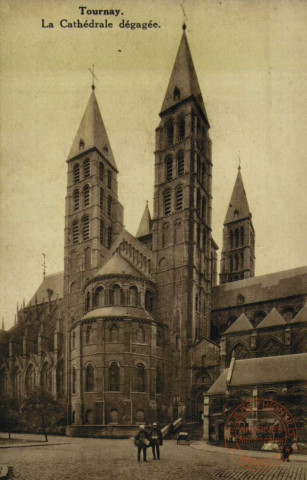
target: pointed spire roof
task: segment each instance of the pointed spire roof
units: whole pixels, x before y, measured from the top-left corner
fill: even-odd
[[[96,147],[115,169],[117,169],[115,161],[105,127],[102,118],[95,94],[94,87],[92,87],[92,92],[83,116],[78,130],[69,153],[68,158],[72,158],[94,147]],[[83,146],[80,150],[80,141]]]
[[[260,323],[257,327],[257,329],[269,327],[285,325],[287,323],[284,319],[276,309],[277,308],[273,308],[270,312]]]
[[[193,62],[185,31],[185,26],[183,26],[183,32],[170,79],[163,103],[161,111],[162,112],[172,107],[177,103],[194,95],[207,120],[207,117],[197,76]],[[174,93],[176,86],[180,93],[179,98],[173,95]]]
[[[148,201],[147,201],[137,232],[136,237],[138,238],[146,236],[151,234],[152,233],[151,228],[151,217],[148,205]]]
[[[225,334],[232,333],[234,333],[242,331],[248,331],[253,330],[253,326],[249,319],[248,319],[244,313],[242,313],[237,319],[225,332]]]
[[[225,219],[224,224],[230,223],[237,220],[241,220],[247,218],[251,215],[243,182],[241,173],[241,169],[239,166],[238,172],[233,190]]]

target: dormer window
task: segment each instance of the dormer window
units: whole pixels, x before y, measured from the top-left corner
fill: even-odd
[[[173,96],[173,100],[176,101],[180,100],[180,89],[176,86],[174,89]]]
[[[239,212],[236,208],[236,210],[234,210],[234,218],[238,218],[239,214]]]
[[[108,153],[109,150],[107,145],[104,145],[103,150],[105,153]]]
[[[81,138],[79,142],[79,149],[82,150],[83,150],[85,145],[83,139]]]

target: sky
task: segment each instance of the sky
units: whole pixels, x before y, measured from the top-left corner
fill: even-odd
[[[1,0],[0,5],[0,154],[0,210],[1,296],[0,313],[7,329],[13,325],[17,302],[30,300],[43,278],[42,253],[46,254],[47,275],[63,270],[64,228],[64,202],[66,191],[66,159],[91,92],[91,75],[88,68],[95,64],[96,95],[119,171],[119,199],[124,206],[124,222],[127,230],[135,234],[147,200],[152,214],[155,128],[159,125],[159,114],[181,37],[183,20],[187,25],[187,35],[211,127],[210,134],[213,144],[213,236],[221,251],[223,224],[237,172],[239,155],[241,159],[241,170],[256,233],[256,275],[294,268],[307,264],[306,172],[307,52],[307,2],[302,0],[163,0],[121,0],[103,3],[96,0],[85,1]],[[61,19],[113,23],[113,28],[79,29],[60,28]],[[118,27],[123,22],[157,23],[159,27],[143,30]],[[107,9],[121,10],[118,16],[81,14],[80,5],[88,10]],[[54,28],[42,28],[42,18],[45,25],[53,22]]]

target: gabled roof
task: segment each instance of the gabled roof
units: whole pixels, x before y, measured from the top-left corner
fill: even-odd
[[[146,236],[151,234],[151,218],[149,209],[147,201],[146,204],[144,212],[142,216],[141,221],[138,228],[136,236],[137,238]]]
[[[115,253],[97,272],[94,277],[108,275],[130,275],[138,278],[141,277],[145,277],[142,272],[138,270],[124,258],[118,253]]]
[[[291,321],[290,323],[307,323],[307,304],[304,305],[304,306]]]
[[[253,325],[243,312],[230,327],[224,332],[225,334],[232,333],[236,333],[242,331],[249,331],[254,329]]]
[[[277,308],[273,308],[267,316],[261,321],[257,327],[257,329],[259,329],[269,327],[284,325],[287,323],[284,319],[276,309]]]
[[[161,113],[172,107],[179,102],[192,96],[193,95],[196,99],[206,118],[207,117],[196,72],[189,47],[186,35],[184,29],[181,40],[175,61],[170,79],[162,106]],[[174,98],[174,91],[176,87],[180,92],[180,98]]]
[[[117,170],[111,147],[98,105],[95,94],[93,89],[79,127],[68,156],[68,159],[72,158],[94,147],[96,147],[99,151],[109,162]],[[84,148],[80,151],[80,140],[82,140],[84,144]]]
[[[231,197],[230,203],[227,212],[225,219],[224,224],[227,224],[235,221],[240,220],[247,218],[251,215],[243,182],[241,174],[241,169],[239,168],[237,176]]]
[[[51,301],[57,299],[55,298],[61,299],[63,298],[64,272],[60,272],[54,274],[48,275],[44,278],[41,284],[36,292],[31,299],[27,306],[34,305],[36,300],[38,305],[44,302],[48,301],[49,297]]]

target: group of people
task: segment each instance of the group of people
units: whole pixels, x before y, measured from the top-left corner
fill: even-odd
[[[141,425],[139,430],[135,438],[135,443],[137,447],[137,460],[140,461],[141,459],[141,452],[143,452],[143,461],[147,461],[146,456],[146,451],[148,447],[152,447],[153,460],[160,460],[160,447],[163,443],[163,439],[161,431],[158,427],[157,423],[153,423],[151,430],[148,432],[145,427],[145,425]]]

